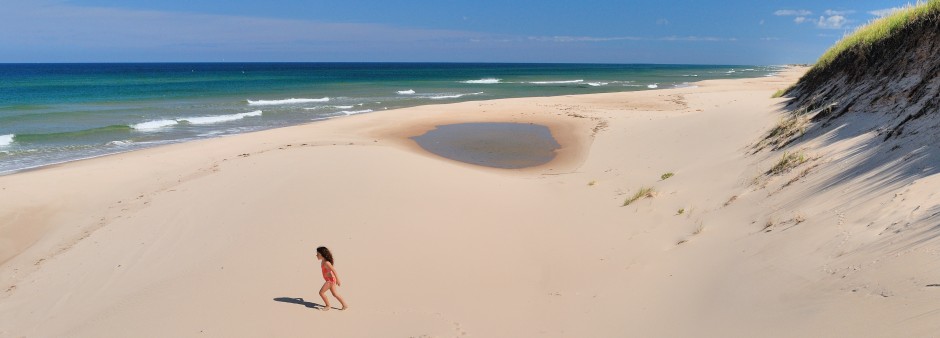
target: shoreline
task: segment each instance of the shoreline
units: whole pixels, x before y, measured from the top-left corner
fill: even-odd
[[[132,145],[130,149],[117,150],[112,153],[99,154],[103,152],[111,151],[102,149],[93,150],[91,155],[72,154],[75,155],[80,155],[73,159],[68,159],[62,160],[63,156],[56,155],[51,158],[58,158],[51,163],[45,164],[35,164],[36,160],[24,158],[16,158],[16,161],[24,161],[28,166],[24,168],[7,170],[0,174],[0,176],[13,175],[19,172],[36,170],[50,166],[54,166],[77,161],[83,161],[89,159],[112,155],[149,149],[155,147],[160,147],[173,144],[193,142],[204,140],[204,138],[194,137],[196,138],[170,139],[158,141],[165,144],[153,145],[148,145],[139,147]],[[262,129],[247,132],[250,133],[299,125],[303,125],[332,119],[336,117],[325,117],[323,118],[317,118],[313,120],[285,126],[271,127],[261,127]],[[511,98],[524,98],[547,97],[573,95],[591,95],[589,94],[565,94],[543,95],[533,91],[530,95]],[[623,91],[605,92],[603,93],[618,93],[640,91],[640,92],[649,90],[634,90],[625,88]],[[427,102],[422,105],[437,105],[443,103],[433,102]],[[780,66],[750,66],[756,68],[760,67],[765,68],[778,67]],[[239,135],[245,132],[223,135],[226,136]],[[374,108],[373,113],[383,111],[379,108]],[[492,99],[472,102],[479,102],[493,100],[498,100],[500,98]],[[685,84],[694,85],[696,82],[684,82]],[[657,90],[668,89],[676,89],[674,88],[661,88]],[[409,106],[404,108],[398,108],[392,109],[409,109]],[[162,117],[165,119],[174,119],[170,117]],[[279,109],[274,105],[272,109]],[[211,139],[216,137],[205,138],[205,139]],[[695,65],[688,65],[691,67],[697,66]],[[92,153],[100,152],[97,155]],[[470,102],[472,101],[460,101],[463,102]],[[160,120],[164,122],[169,120]],[[13,133],[8,136],[13,136]],[[498,96],[503,94],[498,94]],[[1,148],[0,150],[5,150]]]

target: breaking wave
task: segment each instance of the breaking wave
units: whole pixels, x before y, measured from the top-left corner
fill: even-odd
[[[130,127],[136,130],[143,131],[148,131],[160,129],[164,127],[170,126],[178,124],[178,121],[174,120],[156,120],[154,121],[150,121],[131,125]]]
[[[191,124],[199,125],[204,124],[210,124],[233,121],[242,119],[248,117],[260,116],[263,114],[261,110],[253,111],[252,112],[235,114],[215,116],[191,117],[181,118],[176,121],[180,122],[185,121]]]
[[[435,100],[448,99],[459,98],[464,96],[475,95],[480,95],[484,93],[485,92],[479,92],[475,93],[462,94],[448,95],[443,95],[427,97],[430,99]]]
[[[552,81],[537,81],[527,82],[530,84],[564,84],[581,83],[585,81],[583,79],[579,79],[577,80],[572,80]]]
[[[9,134],[7,135],[0,135],[0,147],[8,146],[13,143],[14,138],[14,134]]]
[[[317,102],[327,102],[331,99],[328,96],[323,98],[316,99],[302,98],[295,98],[276,100],[247,100],[248,104],[253,106],[274,105],[280,105],[295,104]]]
[[[347,115],[351,115],[365,113],[373,112],[373,110],[371,109],[364,109],[366,110],[348,111],[343,111],[337,112]]]
[[[472,84],[496,84],[501,83],[501,79],[495,78],[482,78],[484,79],[473,80],[461,81],[461,83]]]

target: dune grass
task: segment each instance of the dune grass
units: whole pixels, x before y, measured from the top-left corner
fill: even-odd
[[[650,198],[654,196],[655,192],[654,188],[648,187],[643,187],[638,190],[634,195],[624,201],[623,206],[627,206],[643,198]]]
[[[668,172],[661,175],[661,180],[665,180],[675,175],[671,172]]]
[[[781,89],[777,91],[770,97],[773,98],[779,98],[783,96],[787,91],[787,89]]]
[[[769,170],[768,169],[768,174],[775,175],[787,172],[792,169],[807,161],[807,159],[803,152],[785,152],[782,156],[780,160]]]
[[[813,67],[822,72],[827,67],[841,54],[851,50],[864,50],[881,41],[900,32],[904,28],[935,16],[940,15],[940,0],[930,0],[916,5],[909,4],[904,8],[894,13],[872,21],[854,32],[844,37],[822,55]]]

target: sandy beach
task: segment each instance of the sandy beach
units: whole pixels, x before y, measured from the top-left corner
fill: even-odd
[[[0,176],[0,337],[689,337],[926,336],[940,331],[940,288],[926,285],[940,283],[936,246],[923,245],[924,233],[912,231],[889,237],[894,226],[928,224],[937,185],[934,176],[843,176],[863,150],[864,139],[803,143],[808,161],[790,172],[767,174],[784,153],[753,148],[781,118],[783,99],[770,96],[797,81],[806,68],[793,67],[774,77],[698,82],[693,87],[650,91],[477,101],[374,112],[298,126],[160,147]],[[411,139],[441,125],[473,122],[531,123],[548,126],[561,148],[553,162],[518,170],[488,168],[441,158],[422,149]],[[323,244],[333,251],[349,311],[318,311],[322,281],[314,249]],[[652,189],[627,205],[623,204],[644,187]]]

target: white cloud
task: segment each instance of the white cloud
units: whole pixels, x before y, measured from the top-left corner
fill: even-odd
[[[793,19],[796,24],[810,23],[814,24],[817,28],[826,29],[843,29],[848,24],[853,21],[842,15],[833,15],[829,16],[821,16],[817,19],[800,16]]]
[[[763,37],[759,39],[763,41],[777,41],[781,39],[777,37]]]
[[[851,22],[843,16],[839,15],[832,15],[834,16],[825,17],[821,16],[816,23],[818,28],[829,29],[842,29],[845,25]]]
[[[774,12],[774,15],[779,16],[806,16],[814,14],[811,11],[807,10],[778,10]]]
[[[906,9],[903,7],[891,7],[893,8],[888,8],[870,11],[868,13],[875,16],[882,17],[889,15],[901,10]]]
[[[664,19],[658,19],[656,22],[657,25],[668,25],[670,24],[669,20],[662,18]]]

